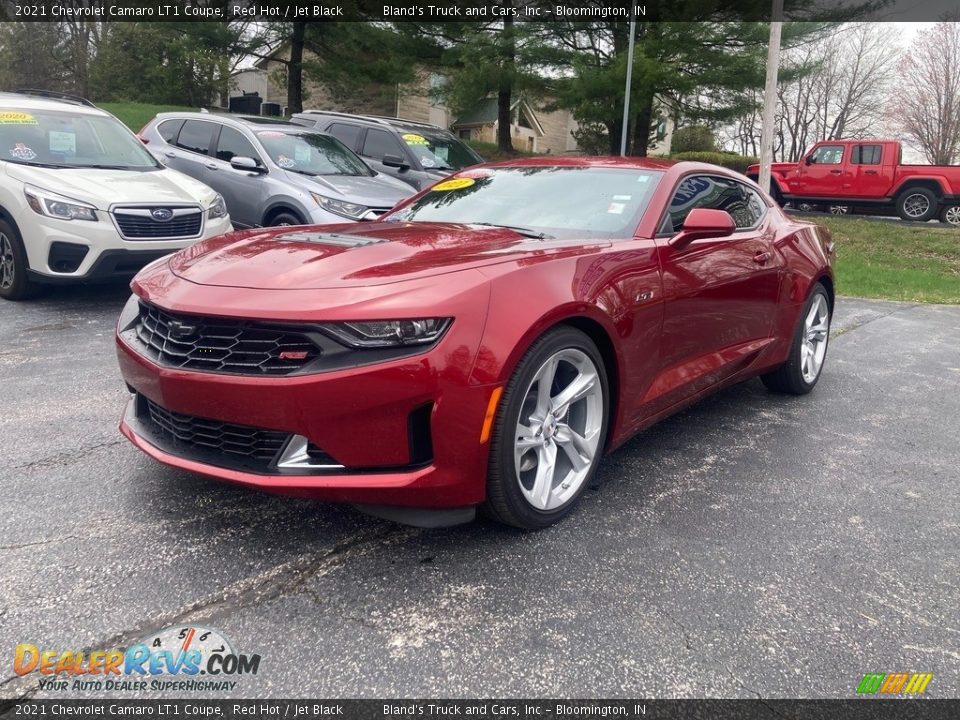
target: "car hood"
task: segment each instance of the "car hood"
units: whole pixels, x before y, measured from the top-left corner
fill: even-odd
[[[172,256],[168,266],[176,276],[197,284],[258,289],[316,289],[378,285],[419,278],[517,259],[531,262],[561,255],[576,255],[609,245],[608,241],[539,240],[527,238],[509,229],[442,223],[369,222],[365,223],[245,231],[224,235],[199,243]]]
[[[311,176],[285,171],[290,181],[311,191],[375,208],[392,207],[401,200],[413,194],[414,190],[407,184],[382,175],[372,177],[343,175]]]
[[[5,163],[7,175],[24,183],[73,199],[91,204],[100,210],[107,210],[111,205],[121,203],[148,203],[153,204],[198,203],[206,207],[212,202],[216,193],[206,185],[183,174],[168,168],[148,171],[133,171],[98,169],[62,169],[44,168]]]

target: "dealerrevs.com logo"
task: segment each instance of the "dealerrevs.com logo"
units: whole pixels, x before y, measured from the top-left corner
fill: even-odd
[[[228,639],[217,630],[195,626],[171,626],[151,634],[123,650],[118,649],[85,651],[42,649],[30,643],[18,644],[14,656],[14,672],[21,676],[37,672],[39,689],[49,691],[233,691],[238,684],[237,676],[257,675],[261,659],[260,654],[244,654],[236,652]]]

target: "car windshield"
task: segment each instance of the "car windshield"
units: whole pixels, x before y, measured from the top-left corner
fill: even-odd
[[[0,112],[0,159],[12,163],[55,168],[100,168],[130,170],[153,170],[162,167],[127,128],[112,116],[31,109],[3,108]]]
[[[257,136],[271,158],[279,167],[304,174],[328,176],[332,175],[373,176],[373,172],[360,158],[334,137],[315,132],[295,132],[273,129],[256,131]]]
[[[417,157],[423,167],[427,169],[443,169],[458,170],[484,162],[472,149],[457,138],[437,134],[401,131],[401,137],[406,144]]]
[[[388,221],[447,222],[513,227],[536,234],[562,238],[622,238],[631,237],[661,176],[662,172],[637,169],[564,166],[527,166],[499,168],[479,168],[437,183],[423,196],[383,218]]]

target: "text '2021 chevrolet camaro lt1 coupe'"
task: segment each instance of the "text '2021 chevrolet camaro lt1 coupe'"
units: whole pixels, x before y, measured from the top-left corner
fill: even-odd
[[[498,520],[524,528],[546,527],[570,512],[604,455],[643,428],[722,387],[759,375],[770,389],[800,395],[814,388],[823,366],[833,305],[832,243],[826,230],[789,218],[747,178],[715,166],[639,159],[540,157],[470,168],[414,196],[377,221],[360,224],[253,229],[206,240],[146,267],[132,282],[133,294],[119,321],[117,341],[121,370],[132,395],[120,429],[139,448],[163,464],[278,493],[356,504],[368,512],[418,525],[451,524],[471,519],[478,505]]]

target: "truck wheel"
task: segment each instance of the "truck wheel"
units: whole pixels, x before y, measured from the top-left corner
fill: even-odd
[[[936,196],[931,190],[921,187],[915,187],[906,190],[899,196],[896,202],[896,212],[901,219],[911,221],[927,221],[933,218],[937,213],[938,200]]]
[[[835,215],[845,215],[850,214],[850,206],[844,205],[829,205],[829,213]]]
[[[941,213],[940,218],[941,222],[956,226],[960,226],[960,206],[946,206]]]

